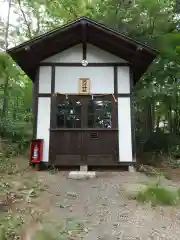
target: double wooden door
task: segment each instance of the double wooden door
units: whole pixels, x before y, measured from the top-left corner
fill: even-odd
[[[91,165],[112,165],[116,162],[118,155],[118,142],[117,119],[117,107],[112,96],[111,95],[103,96],[65,96],[61,95],[56,97],[56,101],[54,101],[54,106],[51,115],[53,125],[50,130],[50,162],[52,162],[56,165],[80,165],[84,164]]]

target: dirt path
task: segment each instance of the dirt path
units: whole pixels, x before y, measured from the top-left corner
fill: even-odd
[[[104,239],[111,240],[120,239],[125,240],[140,239],[144,240],[153,239],[180,240],[180,207],[157,207],[152,209],[149,205],[139,205],[136,201],[127,199],[124,190],[124,185],[128,183],[147,181],[148,178],[141,174],[137,174],[133,176],[129,173],[99,173],[97,178],[92,180],[73,180],[67,179],[67,173],[58,173],[54,175],[51,175],[47,172],[39,172],[39,178],[48,186],[51,202],[50,212],[46,216],[47,221],[46,222],[47,226],[53,225],[59,231],[62,238],[60,239],[80,239],[89,240]],[[171,183],[171,181],[166,182]]]

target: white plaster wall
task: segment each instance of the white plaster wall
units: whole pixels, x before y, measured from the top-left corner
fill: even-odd
[[[39,70],[39,93],[50,93],[51,91],[51,67],[47,66],[41,66]]]
[[[38,108],[37,125],[37,133],[36,138],[39,139],[44,139],[43,154],[43,162],[48,162],[49,160],[49,137],[50,119],[50,110],[51,102],[50,98],[46,97],[39,97],[38,100]]]
[[[132,157],[132,143],[131,124],[131,119],[130,102],[130,98],[128,97],[119,97],[118,100],[118,120],[119,138],[119,161],[122,162],[130,162],[133,160]]]
[[[79,44],[52,56],[42,61],[43,62],[47,62],[72,63],[81,63],[83,59],[82,60],[83,55],[82,44]],[[117,63],[124,62],[128,62],[124,60],[99,48],[91,44],[87,44],[87,61],[90,63],[108,63],[119,62]]]
[[[105,51],[91,44],[87,44],[87,59],[88,63],[107,63],[118,62],[118,63],[122,62],[126,62],[126,61],[120,58]]]
[[[123,66],[122,67],[118,67],[117,76],[118,74],[117,78],[118,76],[118,93],[122,94],[126,94],[130,93],[130,76],[129,67]]]
[[[71,94],[78,94],[79,90],[79,78],[89,78],[90,80],[90,85],[91,93],[94,94],[109,94],[114,93],[114,72],[113,67],[56,67],[55,70],[55,92]]]
[[[82,48],[82,44],[77,44],[79,45],[76,45],[55,55],[52,56],[44,60],[43,62],[59,62],[63,63],[62,62],[70,63],[77,62],[75,63],[80,62],[81,64],[82,60],[82,55],[83,57]]]

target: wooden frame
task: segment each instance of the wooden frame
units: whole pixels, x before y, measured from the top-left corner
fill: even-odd
[[[79,87],[79,91],[78,91],[80,95],[89,95],[90,93],[90,87],[91,83],[90,85],[90,79],[88,78],[79,78],[79,85],[78,83]],[[83,86],[83,84],[86,84],[86,86]]]
[[[88,63],[88,66],[87,64],[86,68],[91,67],[116,67],[114,66],[120,67],[127,66],[131,66],[132,64],[128,62],[127,63],[125,62],[113,62],[109,63],[107,62],[103,63],[99,63],[93,62],[95,63],[90,62],[92,63]],[[82,67],[82,63],[76,62],[71,63],[65,62],[64,63],[58,62],[43,62],[39,63],[39,66],[49,66],[62,67],[60,66],[65,67]]]

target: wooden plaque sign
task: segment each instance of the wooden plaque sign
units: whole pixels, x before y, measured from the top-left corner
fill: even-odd
[[[80,78],[79,81],[79,93],[82,94],[90,94],[90,79],[88,78]]]

